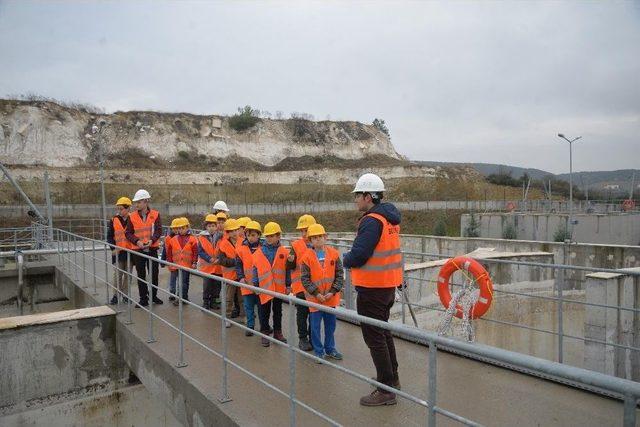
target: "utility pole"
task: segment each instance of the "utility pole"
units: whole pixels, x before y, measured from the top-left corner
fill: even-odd
[[[569,226],[570,236],[573,240],[573,228],[574,224],[573,219],[573,207],[572,184],[572,143],[582,138],[581,136],[571,139],[566,138],[563,134],[559,133],[557,136],[563,139],[569,143],[569,167],[570,171],[569,184],[569,199],[570,197],[569,206]]]

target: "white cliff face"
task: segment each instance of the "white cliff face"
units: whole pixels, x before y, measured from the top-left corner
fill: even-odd
[[[394,159],[400,159],[388,137],[374,126],[353,122],[316,122],[301,120],[278,120],[262,119],[253,127],[243,132],[238,132],[230,128],[227,117],[147,112],[132,112],[97,115],[63,107],[49,102],[28,102],[0,100],[0,160],[7,164],[17,166],[77,167],[96,164],[101,141],[107,158],[138,158],[141,167],[155,168],[166,162],[173,162],[183,157],[211,160],[223,160],[231,157],[248,159],[263,166],[273,166],[287,158],[309,156],[330,156],[342,159],[354,160],[375,156],[384,156]],[[92,134],[90,127],[101,120],[105,122],[99,135]]]

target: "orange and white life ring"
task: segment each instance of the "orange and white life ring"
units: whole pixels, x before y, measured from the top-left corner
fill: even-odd
[[[448,260],[440,270],[438,278],[438,295],[445,308],[448,308],[452,300],[452,296],[449,284],[449,280],[454,272],[459,270],[463,270],[471,274],[474,280],[478,285],[480,290],[478,299],[471,311],[471,318],[476,319],[482,317],[488,310],[492,302],[493,290],[493,285],[488,273],[484,267],[477,261],[471,258],[462,256],[459,256]],[[458,303],[455,316],[459,318],[463,318],[463,312],[461,307]]]

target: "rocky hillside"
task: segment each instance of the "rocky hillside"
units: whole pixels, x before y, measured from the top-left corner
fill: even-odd
[[[317,166],[332,167],[354,166],[367,158],[379,166],[397,166],[406,163],[395,150],[388,136],[373,126],[355,122],[310,121],[302,119],[275,120],[269,119],[258,119],[256,124],[244,131],[236,131],[230,125],[230,117],[193,115],[184,113],[118,112],[111,114],[95,114],[61,106],[52,102],[0,100],[0,160],[9,166],[92,167],[97,163],[101,144],[110,167],[137,167],[147,169],[213,170],[277,170],[310,169]],[[91,132],[95,124],[102,124],[100,133]]]

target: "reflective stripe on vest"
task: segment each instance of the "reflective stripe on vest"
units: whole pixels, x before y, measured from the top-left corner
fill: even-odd
[[[234,246],[229,239],[225,236],[220,240],[219,247],[219,251],[225,255],[228,258],[235,260],[236,256],[236,250]],[[225,279],[234,280],[234,282],[237,278],[237,273],[235,267],[228,267],[222,266],[222,274]],[[233,286],[232,284],[227,286]]]
[[[216,252],[215,248],[212,243],[206,235],[198,235],[198,240],[205,253],[213,259],[216,257]],[[206,261],[202,258],[198,257],[197,265],[199,270],[205,273],[212,274],[216,273],[216,269],[217,265]]]
[[[396,287],[402,285],[403,275],[403,263],[400,239],[400,229],[399,225],[392,225],[383,216],[373,213],[365,215],[374,218],[380,221],[383,227],[381,235],[372,255],[363,266],[351,269],[351,277],[353,285],[370,288],[383,288]]]
[[[126,238],[126,226],[123,226],[119,216],[112,217],[112,223],[114,231],[114,239],[116,246],[129,249],[133,249],[137,248]]]
[[[328,246],[324,246],[325,256],[324,264],[320,263],[315,250],[308,250],[301,261],[309,268],[310,272],[311,280],[316,287],[319,293],[324,294],[329,292],[335,280],[335,272],[337,261],[340,255],[337,250]],[[324,305],[331,307],[336,307],[340,301],[340,294],[339,292],[327,301],[321,302],[317,300],[315,296],[305,293],[305,298],[309,301]],[[317,309],[309,307],[310,312],[315,312]]]
[[[305,240],[301,238],[297,240],[292,243],[292,247],[295,253],[296,259],[296,268],[291,271],[291,281],[292,293],[297,294],[305,291],[301,281],[301,273],[300,269],[301,261],[305,254],[308,249],[309,249]]]
[[[262,251],[262,247],[256,250],[253,256],[253,263],[257,270],[259,287],[284,294],[286,291],[286,270],[285,270],[288,253],[286,247],[280,246],[277,250],[275,255],[273,264],[270,264],[267,258]],[[259,294],[261,304],[265,304],[274,297],[264,294]]]
[[[195,260],[193,256],[193,250],[194,246],[197,246],[197,239],[193,235],[189,235],[187,240],[184,246],[181,246],[179,240],[180,240],[176,234],[169,242],[168,247],[171,248],[173,263],[180,265],[184,267],[191,268]]]
[[[237,250],[238,256],[241,260],[244,273],[245,277],[245,282],[250,285],[253,285],[253,254],[249,246],[242,244]],[[241,295],[249,295],[253,294],[253,292],[245,288],[241,288]]]
[[[138,211],[135,211],[128,216],[132,224],[135,236],[144,243],[151,242],[154,231],[155,222],[159,215],[158,211],[150,209],[144,221],[143,221]],[[156,241],[151,244],[152,249],[159,247],[159,241]]]

